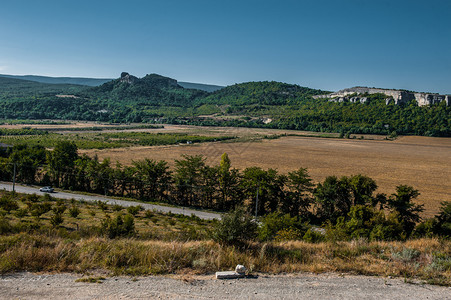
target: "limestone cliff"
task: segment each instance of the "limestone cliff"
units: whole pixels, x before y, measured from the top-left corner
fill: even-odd
[[[402,90],[381,89],[377,88],[359,87],[354,87],[352,88],[344,89],[330,94],[314,96],[314,98],[326,98],[331,100],[329,101],[340,102],[359,102],[363,103],[367,101],[367,97],[358,97],[358,95],[367,94],[372,94],[379,93],[387,95],[386,104],[393,102],[396,104],[406,103],[412,100],[416,100],[419,106],[439,103],[445,101],[448,106],[451,102],[451,95],[440,95],[436,93],[418,93]],[[353,95],[353,98],[348,96]]]

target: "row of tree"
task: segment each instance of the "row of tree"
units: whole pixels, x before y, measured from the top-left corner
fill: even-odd
[[[186,155],[175,161],[175,168],[171,170],[166,161],[156,161],[149,159],[135,161],[129,166],[124,166],[118,163],[114,167],[108,159],[100,161],[96,157],[78,156],[76,144],[65,141],[60,143],[50,152],[39,146],[16,146],[2,158],[0,176],[2,180],[11,180],[14,172],[18,181],[29,183],[39,183],[69,189],[124,197],[131,197],[146,201],[156,201],[185,206],[199,207],[221,211],[229,211],[239,206],[256,215],[262,216],[274,213],[287,214],[292,217],[299,217],[303,220],[313,224],[340,224],[352,218],[352,214],[365,214],[388,211],[394,214],[386,217],[385,213],[377,215],[381,224],[394,217],[401,227],[405,237],[410,235],[419,221],[423,207],[412,202],[420,194],[413,187],[402,185],[397,187],[396,192],[390,196],[375,193],[378,184],[372,179],[363,175],[344,177],[329,176],[322,182],[315,185],[304,167],[284,175],[273,169],[264,170],[258,167],[250,167],[241,171],[232,167],[228,155],[224,152],[218,165],[214,166],[207,165],[204,157]],[[356,213],[356,207],[362,208]]]

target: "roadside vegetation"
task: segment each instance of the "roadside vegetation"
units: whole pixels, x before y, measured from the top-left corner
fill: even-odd
[[[124,166],[118,163],[114,165],[107,159],[100,161],[95,157],[79,156],[77,145],[73,142],[64,141],[57,144],[53,150],[47,150],[43,147],[22,145],[7,149],[0,161],[0,180],[10,181],[15,174],[15,181],[30,184],[50,185],[63,189],[123,197],[182,206],[228,212],[240,207],[246,212],[267,220],[273,224],[273,228],[266,226],[266,237],[261,240],[274,238],[282,229],[289,230],[283,234],[297,238],[309,237],[313,240],[320,238],[312,226],[324,228],[336,240],[346,240],[358,238],[365,238],[371,241],[382,240],[405,240],[412,237],[450,236],[450,202],[443,202],[440,214],[436,217],[424,220],[420,217],[424,206],[415,203],[421,192],[408,185],[398,185],[391,195],[376,193],[377,183],[371,178],[361,174],[340,177],[328,176],[321,182],[314,184],[306,169],[300,168],[287,174],[280,174],[274,169],[265,170],[258,167],[249,167],[241,171],[233,168],[227,153],[223,154],[218,165],[213,166],[207,165],[203,156],[194,156],[184,155],[176,161],[174,169],[170,169],[167,162],[148,159],[133,161],[132,165]]]
[[[196,217],[161,213],[145,210],[138,206],[125,208],[121,206],[56,199],[48,195],[24,195],[8,192],[0,192],[0,273],[26,270],[36,272],[49,271],[90,273],[94,270],[105,270],[112,275],[206,274],[221,270],[233,269],[236,264],[245,264],[252,273],[335,272],[354,274],[402,277],[408,280],[421,280],[432,284],[451,285],[451,240],[441,238],[431,238],[409,239],[405,241],[370,241],[366,238],[355,238],[348,241],[338,241],[329,235],[313,234],[299,236],[296,223],[287,216],[275,215],[263,218],[258,225],[243,209],[236,209],[223,217],[221,221],[202,220]],[[267,234],[276,230],[276,235]]]

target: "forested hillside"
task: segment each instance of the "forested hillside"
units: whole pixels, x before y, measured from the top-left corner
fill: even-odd
[[[415,102],[399,105],[385,104],[386,96],[381,94],[363,95],[369,98],[366,103],[340,103],[330,102],[325,99],[313,99],[313,95],[324,94],[328,92],[279,82],[250,82],[232,85],[213,92],[184,88],[173,79],[152,73],[140,79],[124,72],[121,77],[96,87],[75,85],[47,84],[0,77],[0,119],[63,119],[86,120],[120,123],[132,122],[189,124],[198,125],[259,127],[331,132],[341,132],[343,136],[351,134],[409,134],[433,136],[451,136],[451,107],[447,107],[445,103],[420,107]]]

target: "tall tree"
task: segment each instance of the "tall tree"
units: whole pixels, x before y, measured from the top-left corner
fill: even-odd
[[[353,205],[361,205],[374,204],[373,195],[374,191],[377,189],[377,185],[375,181],[370,177],[359,174],[351,177],[349,181],[350,188],[353,196]]]
[[[143,192],[142,198],[149,200],[156,200],[161,201],[166,200],[165,192],[167,193],[168,186],[171,182],[171,173],[168,166],[166,161],[157,161],[150,159],[146,159],[138,161],[133,161],[133,165],[136,170],[136,176],[141,180],[143,184],[142,188]]]
[[[317,216],[323,221],[329,220],[333,223],[341,216],[346,217],[352,205],[351,194],[349,182],[349,179],[345,176],[339,179],[335,176],[328,176],[323,183],[319,183],[314,191],[315,200],[317,205]]]
[[[245,206],[247,206],[249,211],[253,212],[257,211],[257,215],[264,215],[271,212],[277,211],[281,204],[285,199],[284,185],[287,179],[286,175],[279,175],[276,170],[272,169],[264,170],[258,167],[249,167],[249,168],[244,169],[240,184],[243,190],[245,197]]]
[[[235,207],[238,203],[238,197],[239,199],[238,190],[238,170],[231,168],[231,162],[227,153],[224,153],[221,157],[218,173],[218,179],[220,194],[218,201],[217,208],[220,210],[229,210]]]
[[[396,193],[391,195],[387,201],[388,207],[398,213],[398,217],[401,221],[403,225],[404,230],[409,237],[415,226],[415,224],[421,220],[420,213],[424,210],[423,205],[414,204],[413,200],[417,198],[420,194],[419,191],[410,186],[404,185],[400,185],[396,187]]]
[[[54,183],[58,186],[63,186],[64,188],[68,188],[72,182],[70,182],[74,175],[73,169],[74,169],[75,162],[78,158],[77,147],[75,143],[70,141],[62,141],[58,142],[53,151],[48,152],[47,159],[49,170],[54,179]]]
[[[309,177],[307,169],[303,168],[298,169],[298,170],[288,173],[288,178],[287,185],[289,189],[288,195],[285,200],[281,204],[281,212],[288,213],[292,216],[300,215],[308,218],[309,210],[313,200],[311,193],[312,193],[314,184],[312,183],[312,179]]]
[[[174,177],[177,188],[177,198],[179,203],[183,205],[198,205],[197,200],[199,199],[200,191],[203,187],[202,182],[202,171],[205,166],[205,158],[200,155],[182,155],[183,159],[179,160],[175,160],[175,175]]]

